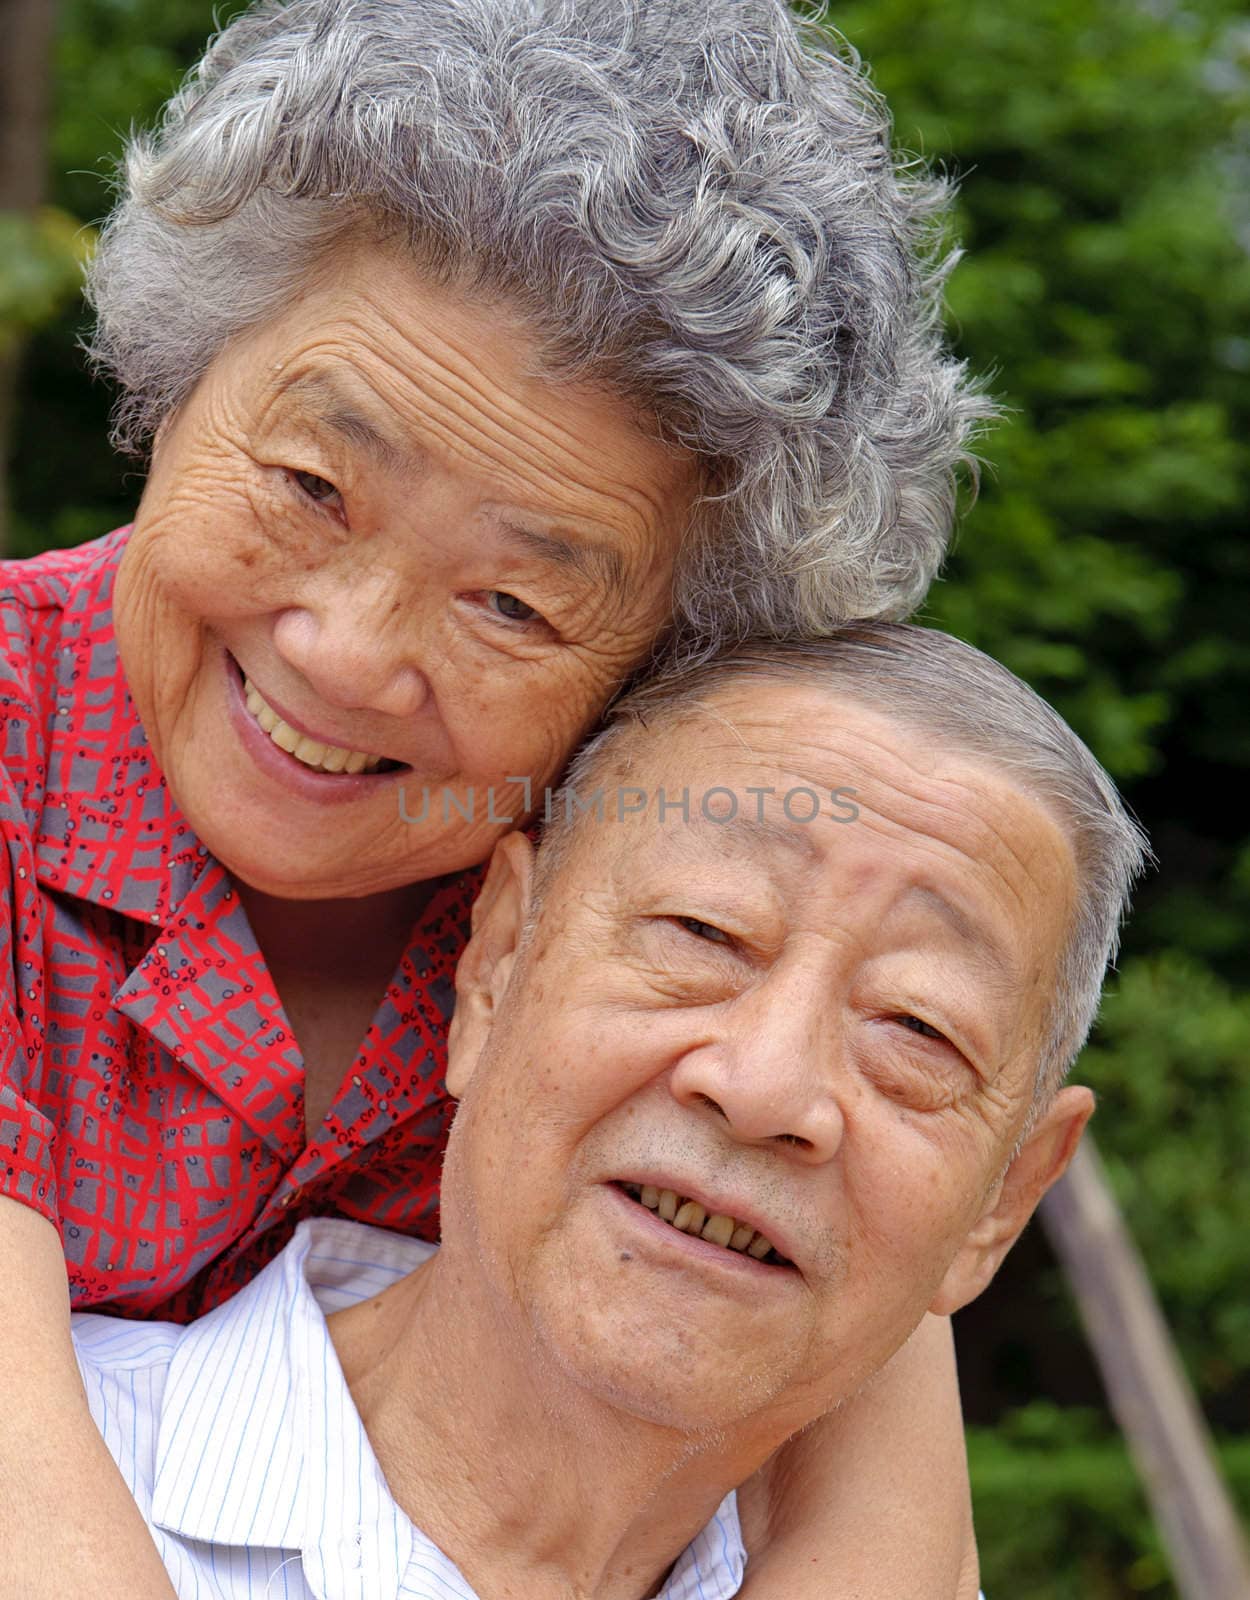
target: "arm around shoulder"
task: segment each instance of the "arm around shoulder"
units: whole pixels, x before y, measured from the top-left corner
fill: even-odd
[[[902,1600],[977,1600],[978,1576],[962,1420],[949,1319],[929,1316],[873,1382],[841,1408],[787,1443],[738,1495],[749,1556],[742,1600]]]
[[[125,1595],[128,1600],[173,1600],[174,1591],[149,1532],[91,1416],[73,1350],[67,1277],[57,1229],[45,1217],[12,1199],[0,1198],[0,1392],[7,1396],[0,1423],[0,1592],[24,1600],[59,1600],[86,1595]]]

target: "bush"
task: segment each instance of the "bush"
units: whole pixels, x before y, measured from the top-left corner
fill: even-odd
[[[1175,1600],[1178,1593],[1124,1441],[1109,1435],[1098,1414],[1038,1402],[1013,1415],[996,1429],[969,1429],[969,1451],[983,1587],[988,1600]],[[1243,1511],[1250,1510],[1250,1439],[1227,1443],[1220,1451],[1221,1466]]]

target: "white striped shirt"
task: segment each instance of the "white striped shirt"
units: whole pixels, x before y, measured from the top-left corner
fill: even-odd
[[[325,1322],[326,1313],[374,1295],[427,1259],[433,1246],[338,1218],[304,1221],[282,1253],[234,1298],[187,1327],[85,1314],[73,1316],[74,1340],[93,1416],[147,1520],[181,1600],[476,1600],[468,1583],[452,1562],[412,1524],[390,1495],[343,1376]],[[728,1600],[741,1585],[745,1558],[733,1494],[679,1559],[662,1593],[662,1600]]]

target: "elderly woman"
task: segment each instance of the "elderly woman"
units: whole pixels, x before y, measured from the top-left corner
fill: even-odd
[[[953,468],[983,407],[934,335],[937,277],[919,254],[936,191],[891,164],[884,111],[854,68],[803,36],[778,0],[264,0],[226,28],[174,100],[157,135],[132,142],[121,197],[91,271],[98,360],[120,383],[119,439],[152,461],[133,529],[4,570],[3,986],[0,1073],[0,1359],[3,1564],[12,1593],[166,1595],[161,1567],[92,1430],[69,1354],[67,1305],[183,1319],[228,1298],[314,1212],[435,1236],[439,1161],[450,1110],[442,1078],[450,982],[482,860],[552,778],[621,683],[658,657],[702,655],[741,633],[818,633],[847,614],[902,615],[925,593],[949,533]],[[965,1495],[947,1340],[938,1326],[873,1393],[785,1458],[758,1491],[749,1595],[950,1593]]]

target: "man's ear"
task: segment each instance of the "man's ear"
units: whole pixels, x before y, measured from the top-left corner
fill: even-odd
[[[471,913],[472,935],[458,964],[455,977],[456,1004],[448,1035],[447,1088],[458,1099],[467,1087],[490,1032],[499,1003],[507,987],[531,903],[535,849],[523,833],[512,832],[499,841],[493,853],[487,874]]]
[[[1070,1162],[1095,1103],[1090,1089],[1071,1085],[1059,1091],[1021,1145],[948,1270],[929,1309],[938,1314],[951,1314],[981,1293],[1024,1228],[1045,1192],[1060,1178]]]

